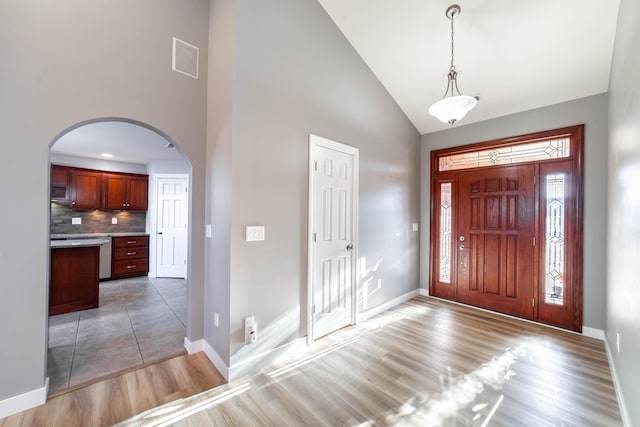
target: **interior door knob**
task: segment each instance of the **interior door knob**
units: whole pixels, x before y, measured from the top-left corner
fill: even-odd
[[[348,251],[352,251],[354,247],[353,246],[352,244],[348,244],[346,248]]]

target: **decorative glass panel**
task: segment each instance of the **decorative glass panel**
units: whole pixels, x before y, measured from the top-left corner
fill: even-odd
[[[559,173],[547,175],[544,183],[546,196],[545,251],[545,270],[544,274],[545,286],[545,303],[560,305],[564,305],[565,289],[564,283],[565,267],[565,262],[564,258],[565,250],[565,174]]]
[[[462,169],[514,164],[526,162],[565,158],[570,156],[570,138],[555,139],[524,143],[522,144],[476,151],[445,156],[439,158],[439,171],[446,171]]]
[[[451,253],[451,225],[452,219],[451,210],[451,202],[452,182],[441,183],[440,188],[440,253],[439,276],[439,281],[443,283],[451,283],[451,267],[450,263]]]

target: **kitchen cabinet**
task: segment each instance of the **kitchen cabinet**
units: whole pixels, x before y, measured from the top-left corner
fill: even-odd
[[[148,206],[148,175],[106,173],[103,175],[104,191],[104,197],[103,208],[115,210],[147,210]]]
[[[99,293],[99,245],[94,246],[66,247],[51,248],[50,263],[49,315],[55,315],[98,307]]]
[[[50,191],[51,201],[60,204],[69,205],[71,201],[70,189],[71,183],[70,168],[56,165],[51,165]]]
[[[80,169],[74,169],[71,169],[71,202],[70,204],[73,209],[101,209],[102,172]]]
[[[142,276],[147,276],[149,269],[149,235],[143,236],[120,236],[112,238],[112,271],[111,278],[120,278]]]

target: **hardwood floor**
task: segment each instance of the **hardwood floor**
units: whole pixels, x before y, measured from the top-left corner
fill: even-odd
[[[176,379],[168,368],[153,374],[137,374],[120,383],[96,384],[96,388],[71,397],[60,396],[43,406],[6,419],[0,426],[27,425],[108,425],[119,420],[123,426],[151,425],[290,426],[313,425],[329,426],[342,425],[377,426],[392,425],[443,426],[622,426],[603,342],[594,339],[426,297],[418,297],[367,321],[328,336],[299,354],[282,359],[255,374],[171,403],[173,389],[180,390],[210,374],[213,368],[205,364],[192,370],[180,369]],[[158,405],[162,405],[135,416],[130,415]],[[154,377],[163,387],[151,385]]]

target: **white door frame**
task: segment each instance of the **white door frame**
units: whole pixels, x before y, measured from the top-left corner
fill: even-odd
[[[316,159],[314,154],[316,146],[321,146],[348,154],[353,156],[354,162],[353,168],[352,217],[351,238],[354,248],[351,254],[351,324],[355,326],[357,317],[357,277],[358,243],[357,239],[358,233],[359,165],[359,149],[309,133],[309,156],[308,173],[309,179],[308,202],[308,255],[307,278],[307,344],[311,345],[316,338],[314,334],[314,324],[313,301],[314,289],[313,276],[315,256],[314,235],[315,226],[314,221],[315,206],[316,202],[314,189],[315,183],[315,177],[314,173]]]
[[[190,174],[179,174],[160,173],[151,175],[153,184],[149,190],[149,204],[150,208],[147,214],[150,232],[149,259],[150,263],[149,267],[149,277],[153,278],[157,277],[157,264],[156,260],[157,256],[157,192],[159,179],[163,178],[186,179],[188,191],[190,195]],[[188,264],[190,248],[189,236],[190,224],[187,224],[187,254],[186,254]],[[191,200],[189,195],[186,206],[186,217],[188,221],[190,218]],[[189,267],[187,264],[186,273],[188,277]]]

